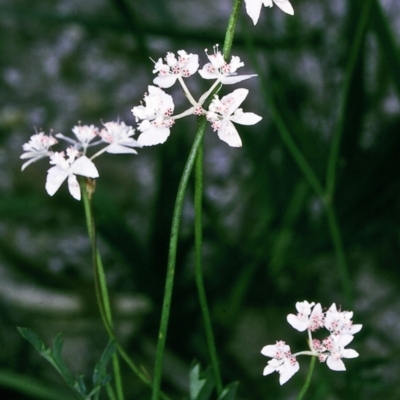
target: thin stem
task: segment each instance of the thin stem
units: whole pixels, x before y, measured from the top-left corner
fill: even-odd
[[[183,79],[179,74],[178,76],[178,80],[182,87],[187,98],[191,104],[195,107],[199,106],[198,105],[196,101],[194,99],[186,85]]]
[[[184,196],[189,178],[191,172],[195,161],[198,150],[201,145],[206,127],[206,118],[203,116],[198,118],[199,122],[197,132],[183,172],[179,186],[173,214],[169,247],[167,271],[161,319],[157,345],[152,395],[152,400],[158,400],[160,392],[163,358],[167,334],[174,280],[178,237],[180,221]],[[225,59],[229,57],[232,45],[235,29],[242,0],[235,0],[229,21],[224,43],[224,49],[223,51]]]
[[[236,0],[234,3],[233,7],[228,23],[228,25],[225,37],[223,49],[223,54],[226,61],[229,58],[231,51],[232,46],[236,27],[237,23],[238,17],[242,3],[242,0]]]
[[[157,345],[152,395],[152,400],[158,400],[160,391],[163,357],[165,347],[171,303],[174,281],[175,269],[177,246],[180,222],[184,196],[191,171],[193,167],[198,149],[202,142],[206,126],[206,119],[201,117],[196,135],[185,166],[178,189],[174,210],[171,229],[167,270],[167,275],[166,279],[162,311],[160,326]]]
[[[267,90],[268,85],[266,80],[265,75],[262,71],[260,64],[256,56],[256,50],[254,47],[253,37],[249,34],[249,30],[245,29],[245,35],[246,45],[249,50],[248,54],[249,54],[252,64],[258,74],[260,81],[260,85],[263,96],[280,135],[283,141],[300,169],[303,173],[307,181],[318,196],[322,199],[324,198],[324,189],[316,174],[303,154],[293,139],[291,134],[288,129],[282,114],[278,107],[275,105],[274,94],[273,90]]]
[[[202,313],[206,339],[212,370],[216,385],[218,395],[222,394],[223,388],[219,366],[215,342],[212,327],[211,319],[207,302],[202,270],[202,206],[203,184],[203,147],[202,144],[199,148],[196,160],[195,173],[195,276],[200,306]]]
[[[312,357],[310,363],[310,365],[307,377],[305,382],[297,398],[297,400],[302,400],[310,385],[311,380],[313,373],[317,357]]]
[[[88,233],[91,244],[95,280],[96,296],[103,322],[105,326],[110,338],[114,338],[114,335],[109,332],[113,330],[113,325],[111,308],[105,274],[100,255],[97,248],[97,244],[96,235],[94,215],[91,203],[91,195],[93,188],[93,182],[84,180],[81,180],[81,191],[84,207]],[[117,354],[114,354],[112,358],[114,373],[116,391],[118,400],[124,400],[123,388],[122,384],[121,373]]]
[[[346,258],[341,234],[335,211],[333,205],[329,202],[325,207],[328,223],[329,229],[332,239],[337,259],[339,271],[340,279],[346,302],[346,306],[350,309],[352,308],[353,300],[353,292],[349,273]]]

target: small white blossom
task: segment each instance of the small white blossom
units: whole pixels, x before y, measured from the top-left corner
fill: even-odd
[[[307,300],[302,302],[296,302],[296,308],[298,312],[297,315],[291,314],[287,315],[287,320],[291,326],[301,332],[306,330],[309,326],[309,318],[312,308],[315,304],[314,302],[310,303]]]
[[[144,97],[145,106],[141,105],[133,108],[132,112],[136,119],[136,122],[141,121],[138,126],[138,130],[142,132],[138,139],[138,143],[143,146],[149,146],[164,143],[170,135],[170,128],[175,122],[173,117],[174,105],[172,97],[159,88],[154,86],[148,86],[148,93]]]
[[[354,337],[348,334],[342,335],[332,335],[323,341],[322,340],[322,345],[326,351],[321,353],[318,358],[322,362],[326,361],[327,366],[332,370],[337,371],[345,371],[346,369],[345,365],[342,360],[342,358],[355,358],[359,356],[358,352],[352,349],[345,349],[345,347],[352,341]]]
[[[233,123],[233,122],[244,125],[252,125],[257,123],[263,118],[251,112],[244,113],[242,109],[237,107],[245,100],[248,93],[248,89],[237,89],[231,93],[221,98],[220,100],[216,94],[212,101],[206,114],[206,118],[211,124],[213,130],[217,132],[220,139],[233,147],[241,147],[242,143],[239,135]]]
[[[236,70],[241,67],[245,65],[238,56],[232,56],[230,64],[226,62],[222,54],[218,49],[218,44],[214,48],[214,54],[207,54],[208,58],[210,62],[204,65],[202,69],[198,71],[203,79],[217,79],[219,83],[226,84],[233,84],[250,78],[258,75],[253,74],[251,75],[237,75]]]
[[[98,128],[93,125],[77,125],[72,128],[72,132],[73,132],[77,140],[71,138],[60,133],[57,134],[56,137],[65,141],[71,144],[74,148],[78,150],[82,150],[83,154],[86,154],[87,148],[91,145],[95,145],[100,142],[98,142],[91,144],[90,143],[98,134]]]
[[[77,200],[81,200],[81,194],[79,184],[75,175],[80,175],[92,178],[97,178],[99,175],[94,163],[90,160],[85,155],[79,156],[80,155],[79,151],[72,147],[67,149],[67,156],[66,158],[64,152],[56,152],[51,155],[50,159],[50,163],[55,165],[49,169],[47,173],[47,178],[45,187],[47,192],[50,196],[54,195],[64,181],[68,178],[68,187],[71,195]]]
[[[28,143],[23,144],[23,148],[24,152],[20,157],[22,159],[29,159],[22,165],[21,169],[22,171],[29,165],[34,162],[49,156],[53,153],[48,149],[54,144],[58,143],[57,139],[50,135],[46,135],[42,132],[41,132],[34,135],[32,135]]]
[[[199,66],[198,59],[198,55],[190,53],[189,54],[183,50],[179,50],[177,59],[174,53],[168,52],[165,58],[166,65],[161,58],[155,63],[153,73],[158,73],[158,76],[152,81],[157,85],[163,88],[170,88],[176,81],[180,77],[186,78],[192,75],[197,71]]]
[[[87,147],[88,147],[90,141],[92,141],[98,134],[98,128],[93,125],[78,125],[73,127],[72,131],[75,135],[82,146],[83,147],[85,153]]]
[[[108,122],[103,124],[104,128],[99,132],[99,136],[101,137],[103,141],[109,144],[103,151],[114,154],[120,154],[125,153],[138,154],[132,147],[141,147],[139,143],[131,137],[134,135],[135,131],[131,126],[127,126],[124,122]]]
[[[329,330],[333,334],[337,335],[342,334],[348,334],[353,335],[361,330],[362,326],[361,324],[353,324],[352,320],[353,312],[343,311],[338,311],[334,302],[326,312],[325,323],[325,328]]]
[[[272,7],[274,2],[282,11],[288,14],[294,15],[294,11],[291,3],[287,0],[245,0],[246,10],[247,13],[253,21],[254,25],[256,25],[258,21],[260,14],[262,6],[263,5],[266,7]]]
[[[269,361],[268,360],[268,365],[264,368],[263,375],[267,375],[275,371],[279,372],[280,376],[279,381],[281,385],[287,382],[300,368],[295,356],[292,356],[289,346],[282,341],[277,341],[275,345],[270,345],[264,346],[261,352],[264,356],[273,358]]]

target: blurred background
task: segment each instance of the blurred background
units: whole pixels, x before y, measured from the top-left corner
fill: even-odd
[[[358,350],[361,357],[346,361],[347,372],[332,372],[323,364],[317,365],[307,399],[400,399],[397,379],[400,374],[400,156],[400,36],[400,3],[395,0],[373,1],[365,33],[355,54],[351,47],[368,1],[344,1],[292,0],[295,16],[287,16],[277,7],[263,8],[256,28],[242,8],[232,53],[246,62],[240,73],[259,73],[259,77],[222,89],[222,96],[241,86],[251,90],[242,107],[264,117],[258,125],[238,128],[244,146],[240,149],[229,148],[209,127],[205,135],[204,218],[204,274],[224,383],[239,381],[238,399],[295,399],[305,379],[310,358],[299,356],[300,372],[280,388],[277,374],[261,376],[268,359],[260,354],[261,347],[281,339],[289,343],[293,352],[307,349],[306,335],[293,330],[286,322],[286,315],[295,311],[295,302],[307,300],[354,310],[354,322],[364,326],[349,347]],[[119,118],[127,124],[136,126],[130,110],[139,103],[153,78],[153,61],[179,49],[199,54],[201,66],[208,61],[203,50],[223,41],[233,1],[193,0],[63,0],[0,0],[0,394],[3,399],[71,398],[71,392],[52,369],[17,332],[16,325],[33,328],[48,345],[62,331],[65,340],[64,357],[73,374],[90,376],[107,342],[96,305],[90,251],[82,205],[69,195],[66,184],[51,199],[44,190],[48,162],[44,159],[21,171],[22,146],[37,129],[71,135],[71,128],[79,122],[96,125]],[[177,187],[195,132],[195,116],[177,121],[165,145],[140,149],[138,155],[103,155],[96,164],[100,174],[94,198],[100,245],[111,293],[118,335],[134,361],[152,373],[164,286],[170,227]],[[209,366],[202,321],[194,282],[193,179],[186,193],[162,389],[178,400],[188,395],[188,373],[192,359]],[[349,276],[341,279],[344,261],[338,260],[323,198],[314,190],[288,148],[287,132],[324,188],[329,156],[340,121],[342,134],[336,170],[336,185],[333,200]],[[123,365],[126,399],[150,399],[149,390]],[[197,75],[186,81],[197,99],[208,87]],[[184,111],[186,103],[177,85],[167,91],[175,96],[176,110]],[[33,390],[32,381],[42,385],[59,397],[47,397]],[[347,74],[349,61],[356,53],[354,69]],[[349,90],[342,95],[345,81]]]

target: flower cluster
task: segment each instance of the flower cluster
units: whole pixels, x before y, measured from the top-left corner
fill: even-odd
[[[105,152],[114,154],[127,153],[137,154],[133,147],[140,147],[140,144],[132,137],[134,133],[134,129],[122,122],[108,122],[103,124],[103,128],[99,129],[93,125],[77,125],[72,130],[76,139],[71,138],[59,133],[55,135],[47,135],[43,132],[37,133],[30,138],[29,142],[23,145],[24,152],[21,156],[21,159],[29,159],[22,166],[22,171],[30,164],[42,158],[48,157],[52,166],[48,169],[45,189],[50,196],[54,195],[64,181],[67,180],[70,193],[77,200],[81,200],[81,194],[76,175],[84,176],[88,178],[99,178],[98,170],[92,160]],[[69,147],[64,151],[58,152],[52,150],[52,147],[58,143],[57,139],[61,139],[69,143]],[[89,158],[86,153],[89,148],[97,145],[103,145],[104,147]]]
[[[275,371],[279,372],[280,376],[279,380],[281,385],[288,381],[300,368],[296,358],[299,355],[308,355],[317,357],[320,362],[325,362],[330,369],[336,371],[342,371],[346,370],[342,358],[354,358],[359,355],[355,350],[344,348],[354,339],[354,334],[360,331],[363,325],[352,323],[353,312],[338,310],[334,302],[326,312],[323,312],[320,302],[316,304],[305,301],[296,303],[297,314],[289,314],[286,319],[292,327],[301,332],[307,330],[310,350],[300,352],[292,354],[289,346],[282,341],[277,341],[275,345],[270,345],[264,346],[261,352],[264,355],[272,358],[264,369],[263,375],[267,375]],[[311,337],[313,333],[323,328],[324,328],[330,333],[321,340]]]
[[[164,59],[160,58],[155,64],[153,71],[158,76],[152,81],[156,86],[150,85],[141,105],[132,108],[132,112],[138,124],[138,129],[141,133],[138,139],[138,143],[143,146],[149,146],[164,143],[170,135],[170,129],[174,124],[176,120],[191,115],[205,115],[213,130],[218,132],[218,137],[232,147],[239,147],[243,144],[233,123],[245,125],[253,125],[260,121],[261,117],[253,113],[245,113],[239,107],[248,94],[248,89],[238,89],[220,99],[215,95],[206,111],[203,107],[205,101],[211,97],[218,86],[234,84],[250,78],[257,75],[238,75],[237,70],[245,65],[238,56],[232,56],[230,62],[226,61],[216,45],[212,54],[206,53],[209,61],[199,70],[199,56],[182,50],[177,51],[177,55],[169,52]],[[215,80],[210,88],[196,101],[190,92],[184,80],[197,72],[204,80]],[[174,85],[178,80],[191,106],[190,108],[174,116],[175,105],[172,96],[162,90]]]
[[[40,132],[32,136],[29,142],[23,145],[24,152],[20,158],[28,160],[22,165],[22,170],[32,163],[42,158],[49,157],[51,166],[48,171],[45,188],[49,195],[54,195],[64,181],[67,180],[70,193],[75,199],[80,200],[81,194],[76,175],[80,175],[89,178],[97,178],[99,174],[92,160],[105,152],[113,154],[125,153],[136,154],[135,147],[148,146],[164,143],[170,135],[170,130],[177,119],[191,115],[204,115],[219,138],[233,147],[240,147],[242,143],[234,124],[251,125],[260,121],[262,117],[250,112],[245,112],[239,107],[249,93],[247,89],[238,89],[220,99],[214,92],[222,85],[234,84],[257,75],[238,75],[237,70],[245,65],[238,56],[233,56],[229,62],[226,61],[216,45],[213,54],[206,53],[209,61],[199,70],[199,56],[182,50],[175,54],[168,52],[165,58],[155,62],[153,72],[158,75],[153,81],[156,86],[150,85],[142,103],[138,106],[133,107],[132,112],[136,120],[139,136],[137,140],[133,138],[135,130],[121,122],[106,122],[101,129],[91,125],[78,125],[73,128],[74,139],[59,133],[54,136]],[[197,72],[204,79],[214,81],[209,89],[196,101],[183,81]],[[178,81],[191,105],[190,108],[180,114],[174,115],[175,107],[172,96],[166,93],[163,89],[173,86]],[[51,148],[58,143],[59,138],[70,144],[66,151],[56,152]],[[102,149],[90,157],[87,156],[88,149],[97,145],[104,145]],[[207,99],[211,100],[207,111],[202,107]]]

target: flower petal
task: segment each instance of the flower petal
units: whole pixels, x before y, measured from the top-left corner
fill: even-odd
[[[331,370],[338,371],[345,371],[346,369],[346,368],[342,360],[333,356],[329,356],[326,361],[327,365]]]
[[[274,358],[276,354],[277,348],[277,346],[275,345],[267,345],[262,348],[261,353],[262,354],[265,356],[271,357]]]
[[[213,65],[210,63],[206,63],[203,68],[200,70],[198,72],[203,79],[217,79],[219,76],[218,72],[210,72],[208,69],[208,68]]]
[[[79,184],[75,175],[71,174],[68,178],[68,186],[70,194],[77,200],[79,201],[81,198],[81,193]]]
[[[291,314],[290,313],[287,317],[287,322],[295,329],[301,332],[306,330],[308,327],[309,321],[308,317],[303,318],[305,319],[300,319],[297,315]]]
[[[294,364],[293,365],[291,360],[286,358],[284,361],[284,363],[278,370],[280,373],[279,383],[282,385],[288,381],[296,372],[298,372],[300,367],[298,362],[296,360]]]
[[[175,75],[169,74],[170,75],[162,76],[157,76],[152,82],[162,88],[168,88],[174,85],[178,77],[179,76]]]
[[[70,170],[71,174],[75,174],[84,176],[92,178],[96,178],[100,176],[99,175],[94,163],[87,157],[85,156],[81,156],[73,163]]]
[[[170,134],[170,129],[168,128],[151,128],[142,132],[142,133],[138,138],[138,143],[143,146],[150,146],[164,143],[166,141]]]
[[[249,92],[249,90],[241,88],[235,90],[231,93],[225,96],[221,99],[221,103],[222,103],[227,106],[227,111],[226,109],[225,115],[232,115],[237,109],[247,96]]]
[[[253,21],[253,24],[256,25],[258,21],[260,14],[262,5],[262,1],[260,0],[245,0],[246,10],[247,13]]]
[[[281,10],[290,15],[294,15],[294,10],[291,4],[288,0],[273,0],[274,2]]]
[[[139,154],[135,150],[131,148],[125,146],[134,146],[130,144],[120,143],[114,143],[107,146],[107,147],[105,151],[108,153],[113,154]],[[135,146],[138,147],[138,144],[135,140]]]
[[[230,119],[234,122],[243,125],[252,125],[258,123],[262,118],[263,117],[257,115],[257,114],[250,112],[245,112],[247,113],[239,112],[241,113],[236,113],[232,115]]]
[[[53,196],[67,177],[68,176],[68,172],[58,166],[54,166],[49,169],[47,173],[47,177],[46,181],[45,188],[47,192],[50,196]]]
[[[359,353],[353,349],[346,349],[342,350],[341,354],[343,358],[355,358],[359,356]]]
[[[218,131],[218,136],[222,141],[226,142],[229,146],[234,147],[242,147],[242,142],[240,137],[234,125],[229,121],[223,121],[221,127]]]
[[[220,76],[219,79],[222,84],[234,84],[250,78],[253,77],[257,76],[257,74],[253,74],[249,75],[240,75]],[[215,79],[215,76],[211,77],[213,78],[208,78],[202,77],[205,79]]]

